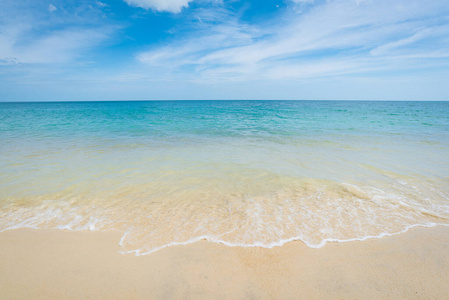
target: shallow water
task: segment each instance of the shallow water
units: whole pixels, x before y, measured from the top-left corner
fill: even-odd
[[[124,234],[121,243],[123,250],[144,254],[168,245],[185,243],[204,238],[229,245],[270,247],[294,240],[301,240],[311,247],[320,247],[330,240],[343,241],[397,233],[414,226],[432,226],[436,224],[449,224],[449,102],[253,101],[193,101],[167,102],[149,101],[143,102],[14,103],[0,103],[0,230],[22,227],[80,230],[121,230]]]

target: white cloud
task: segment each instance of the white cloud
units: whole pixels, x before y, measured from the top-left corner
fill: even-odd
[[[314,3],[314,0],[290,0],[296,3],[301,3],[299,4],[304,3]]]
[[[184,8],[187,7],[192,0],[123,0],[131,6],[144,8],[145,9],[151,9],[162,12],[165,11],[165,12],[178,13]]]
[[[359,5],[361,1],[347,0],[334,0],[317,4],[305,13],[292,13],[282,16],[279,22],[271,22],[269,26],[262,24],[258,26],[242,23],[237,15],[229,16],[226,21],[218,24],[210,24],[208,30],[201,30],[196,34],[183,39],[174,40],[171,44],[155,48],[137,55],[138,60],[152,66],[166,66],[167,72],[175,71],[177,75],[182,74],[189,78],[200,80],[220,79],[235,80],[252,80],[272,78],[301,78],[375,72],[392,70],[401,71],[435,65],[432,61],[411,62],[417,57],[426,58],[448,57],[449,53],[449,25],[444,18],[444,12],[449,13],[445,0],[437,0],[424,5],[418,0],[398,0],[393,4],[388,0],[364,1],[363,5]],[[429,43],[423,43],[416,45],[426,39],[431,39]],[[438,26],[431,25],[438,22],[443,22]],[[245,38],[236,38],[239,34]],[[408,47],[413,45],[413,52]],[[219,27],[220,34],[216,33]]]
[[[96,1],[96,4],[100,7],[107,7],[108,5],[107,4],[100,1]]]
[[[383,44],[377,47],[370,51],[370,54],[376,56],[382,55],[386,55],[399,52],[414,53],[415,55],[421,53],[424,57],[428,57],[428,54],[438,50],[440,54],[442,50],[446,50],[446,54],[449,54],[449,49],[447,49],[448,43],[443,38],[449,36],[449,26],[433,26],[428,28],[422,29],[410,36],[406,36],[406,37]],[[408,47],[408,46],[422,42],[427,39],[433,39],[432,43],[433,45],[434,51],[421,51],[420,47]],[[447,45],[444,45],[445,41]],[[442,46],[441,42],[443,42]]]
[[[53,4],[49,4],[48,10],[50,11],[48,12],[53,12],[57,10],[57,6],[56,8]]]
[[[28,25],[14,25],[16,26],[1,27],[0,31],[4,33],[0,35],[0,60],[5,64],[30,63],[61,63],[71,61],[80,55],[80,52],[99,44],[108,38],[111,28],[84,29],[78,28],[66,29],[54,31],[49,35],[39,37],[25,43],[22,37],[28,33],[31,27]]]
[[[196,0],[195,6],[185,10],[181,18],[172,18],[176,23],[167,40],[157,42],[144,51],[135,54],[136,62],[128,65],[125,58],[117,67],[113,61],[106,69],[99,63],[88,67],[84,64],[96,47],[109,40],[118,27],[112,27],[111,20],[102,16],[103,2],[92,0],[94,9],[86,4],[84,10],[66,4],[62,15],[56,14],[48,19],[49,3],[41,3],[38,9],[30,9],[22,1],[7,1],[7,3],[22,3],[21,9],[0,11],[0,74],[3,93],[8,87],[12,94],[22,92],[25,83],[36,86],[36,90],[30,94],[30,100],[46,88],[50,97],[56,97],[55,86],[65,86],[59,91],[74,95],[84,88],[89,92],[78,98],[89,99],[143,99],[149,97],[162,99],[261,98],[312,99],[411,98],[416,99],[421,97],[420,91],[435,92],[435,99],[446,98],[449,92],[444,80],[448,78],[449,62],[449,7],[446,0],[433,0],[425,3],[421,0],[328,0],[292,2],[270,15],[271,19],[252,18],[246,11],[253,12],[258,8],[235,9],[235,1]],[[128,4],[158,11],[178,12],[189,5],[190,1],[127,0]],[[225,9],[233,1],[234,9]],[[19,78],[20,84],[8,84]],[[422,81],[427,81],[427,89],[423,89]],[[361,92],[354,95],[353,88]]]
[[[31,1],[7,1],[6,6],[0,13],[0,64],[34,64],[61,63],[79,61],[86,61],[86,55],[97,46],[112,38],[113,34],[119,27],[104,19],[103,14],[99,9],[94,9],[88,4],[81,4],[71,5],[67,3],[61,13],[49,18],[48,11],[55,12],[58,8],[52,4],[40,4],[36,6],[30,5]]]

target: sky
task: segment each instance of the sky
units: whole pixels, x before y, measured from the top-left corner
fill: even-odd
[[[449,0],[75,0],[0,0],[0,101],[70,101],[103,100],[276,99],[309,100],[449,100]]]

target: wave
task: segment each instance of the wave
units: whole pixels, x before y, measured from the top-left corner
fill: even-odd
[[[302,241],[310,248],[319,248],[330,242],[360,241],[398,234],[418,226],[427,227],[449,224],[449,200],[446,182],[432,182],[401,179],[387,184],[373,183],[363,186],[352,183],[338,183],[319,179],[289,180],[284,179],[276,190],[268,181],[266,189],[245,189],[241,187],[234,189],[178,189],[171,193],[157,193],[146,186],[136,186],[128,188],[129,193],[98,195],[65,195],[57,200],[37,200],[32,197],[10,200],[0,205],[0,231],[21,228],[104,231],[113,229],[124,233],[120,241],[121,252],[143,255],[174,245],[182,245],[204,240],[230,246],[271,248],[292,241]],[[58,194],[49,194],[47,199],[62,196]]]

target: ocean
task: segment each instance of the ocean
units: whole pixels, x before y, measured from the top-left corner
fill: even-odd
[[[449,225],[449,102],[307,101],[136,101],[132,102],[82,102],[0,103],[0,231],[18,228],[114,231],[124,233],[120,245],[123,253],[147,254],[168,246],[191,243],[203,239],[231,246],[275,247],[296,239],[311,247],[320,248],[330,241],[339,242],[365,239],[401,233],[415,226]]]

